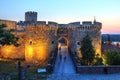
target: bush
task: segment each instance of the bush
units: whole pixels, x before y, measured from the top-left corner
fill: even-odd
[[[120,52],[118,52],[114,50],[109,50],[105,51],[105,54],[103,56],[103,64],[106,65],[120,65]]]
[[[92,65],[103,65],[103,63],[101,62],[103,62],[102,58],[96,57],[98,58],[95,58]]]

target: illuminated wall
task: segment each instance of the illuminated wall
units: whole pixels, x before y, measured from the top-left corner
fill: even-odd
[[[102,55],[101,54],[101,31],[102,25],[98,23],[91,24],[93,23],[91,22],[85,22],[84,24],[83,22],[81,26],[79,24],[77,25],[81,27],[75,27],[73,26],[75,25],[71,25],[69,29],[71,29],[69,33],[70,37],[69,35],[70,44],[70,48],[73,53],[75,53],[75,51],[78,55],[80,59],[82,57],[80,49],[81,45],[81,43],[83,39],[86,35],[87,33],[89,35],[92,41],[92,44],[96,54]]]
[[[27,63],[34,64],[40,64],[38,65],[42,64],[42,65],[46,64],[47,61],[49,57],[49,55],[53,50],[54,52],[55,47],[57,44],[57,36],[55,34],[57,30],[57,28],[48,26],[42,26],[38,25],[40,26],[27,26],[25,27],[26,33],[26,40],[27,38],[25,45],[25,59]]]
[[[93,47],[94,47],[96,55],[97,54],[101,54],[101,33],[102,23],[94,21],[94,22],[85,21],[80,24],[80,22],[75,22],[67,24],[59,24],[55,22],[48,21],[48,23],[47,23],[44,21],[38,21],[34,23],[35,22],[21,22],[17,25],[16,26],[16,22],[13,21],[13,22],[5,20],[0,20],[0,23],[3,23],[8,25],[9,27],[7,28],[11,29],[15,28],[15,30],[16,30],[14,34],[18,36],[20,39],[19,38],[19,43],[22,44],[18,47],[14,47],[13,45],[7,46],[3,46],[1,49],[1,55],[6,58],[25,58],[26,62],[30,64],[42,64],[42,65],[46,64],[47,60],[49,57],[50,53],[54,51],[58,46],[58,41],[59,37],[61,37],[66,38],[68,46],[71,50],[73,53],[77,52],[79,57],[81,57],[81,53],[80,48],[82,39],[83,39],[87,32],[89,34],[92,40]],[[59,31],[60,29],[60,33]],[[79,46],[78,44],[79,42]]]
[[[25,31],[19,31],[12,34],[14,34],[19,37],[19,41],[20,45],[19,47],[16,47],[12,45],[6,46],[2,46],[0,50],[0,55],[5,58],[10,58],[14,59],[19,58],[19,59],[24,58],[28,64],[36,64],[41,65],[42,63],[42,65],[46,64],[47,60],[50,57],[48,57],[51,52],[54,51],[57,46],[57,31],[58,27],[53,25],[52,23],[50,27],[50,25],[36,25],[38,26],[32,25],[25,25],[24,28],[25,26]]]
[[[19,41],[17,42],[21,45],[17,47],[16,47],[13,45],[8,45],[2,46],[0,52],[1,52],[1,56],[5,58],[13,58],[14,59],[18,58],[22,59],[20,58],[24,59],[25,57],[25,33],[24,32],[21,32],[17,33],[12,33],[19,37]]]
[[[13,59],[22,58],[23,60],[24,56],[24,46],[23,45],[18,47],[16,47],[12,45],[8,46],[3,46],[1,49],[1,56],[5,58],[11,58]]]
[[[37,41],[39,40],[35,41],[36,40],[32,41],[32,44],[31,41],[27,43],[26,42],[25,49],[25,61],[26,59],[27,63],[36,64],[44,64],[45,63],[45,60],[47,60],[48,56],[50,52],[51,47],[46,45],[50,45],[46,42],[44,44],[43,41]],[[40,62],[44,62],[44,63],[42,63]]]
[[[6,24],[6,29],[10,30],[11,29],[16,29],[16,26],[17,22],[15,21],[5,20],[1,20],[0,18],[0,24]]]

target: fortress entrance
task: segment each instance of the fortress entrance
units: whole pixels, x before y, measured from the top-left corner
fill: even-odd
[[[58,48],[62,47],[60,46],[64,46],[68,47],[68,42],[67,38],[63,37],[60,37],[58,40]]]
[[[68,41],[66,37],[60,37],[58,40],[58,55],[61,55],[59,54],[66,56],[68,52]]]
[[[66,26],[61,24],[60,26],[62,27],[60,27],[59,27],[57,32],[58,38],[58,47],[63,45],[68,47],[68,31],[67,27],[63,27],[64,26]]]
[[[58,53],[55,65],[54,73],[63,73],[61,74],[66,73],[73,73],[74,75],[75,71],[71,58],[69,53],[68,52],[69,39],[65,36],[60,36],[58,39]]]
[[[60,39],[59,37],[58,44],[68,45],[67,44],[67,40],[65,38],[61,37]]]

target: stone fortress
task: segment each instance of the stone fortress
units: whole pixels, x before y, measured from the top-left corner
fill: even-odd
[[[18,21],[20,22],[5,20],[0,20],[0,23],[6,24],[7,25],[7,29],[13,30],[13,34],[14,34],[19,37],[19,43],[22,44],[18,47],[12,46],[14,45],[6,46],[1,47],[1,56],[7,58],[25,58],[25,60],[29,63],[40,64],[38,63],[42,60],[46,60],[48,58],[49,54],[53,52],[58,46],[59,40],[63,39],[65,40],[68,47],[73,53],[77,53],[78,56],[81,57],[80,46],[81,48],[81,42],[85,35],[87,34],[91,37],[93,46],[96,53],[101,55],[101,32],[102,24],[94,19],[94,21],[93,22],[89,21],[83,21],[82,23],[78,22],[74,22],[66,24],[59,24],[55,22],[49,21],[48,22],[44,21],[37,21],[37,12],[31,12],[31,11],[25,13],[25,21]]]

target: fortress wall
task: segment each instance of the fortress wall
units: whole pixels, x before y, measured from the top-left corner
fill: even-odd
[[[57,33],[59,28],[62,28],[64,32],[63,33],[61,32],[63,34],[62,37],[64,37],[68,39],[68,46],[71,48],[72,52],[77,52],[79,57],[80,53],[81,54],[80,50],[82,38],[83,39],[85,36],[87,32],[90,36],[92,40],[92,43],[96,52],[96,53],[100,54],[101,52],[101,33],[100,31],[102,27],[102,24],[99,22],[94,21],[94,23],[93,23],[90,21],[83,21],[81,25],[80,22],[74,22],[67,24],[59,24],[55,22],[50,21],[49,20],[47,25],[46,21],[37,21],[37,12],[26,12],[25,15],[25,21],[20,23],[21,24],[15,25],[18,23],[14,21],[4,20],[0,20],[0,23],[6,24],[7,26],[6,30],[7,29],[15,29],[19,31],[13,34],[17,35],[20,39],[19,38],[19,43],[22,44],[18,47],[14,47],[13,45],[7,46],[3,46],[1,50],[2,53],[1,53],[3,57],[10,58],[25,58],[28,63],[36,64],[40,64],[42,65],[46,64],[47,60],[49,57],[50,53],[54,51],[57,48],[58,44],[58,39],[59,35]],[[64,33],[67,31],[68,31],[68,33]]]
[[[1,56],[5,58],[18,59],[24,59],[25,58],[24,53],[24,48],[25,50],[24,45],[22,45],[18,47],[12,46],[14,45],[10,45],[8,46],[3,46],[1,49]]]
[[[25,52],[24,47],[24,42],[23,44],[24,40],[22,37],[24,34],[23,32],[21,35],[21,32],[15,33],[17,32],[14,32],[12,33],[19,37],[19,41],[18,41],[21,45],[17,47],[16,47],[13,45],[6,45],[1,47],[1,51],[0,52],[2,57],[7,58],[14,58],[12,59],[20,58],[24,58],[24,52],[25,54],[24,50]],[[2,20],[0,20],[0,24],[6,24],[7,27],[6,28],[7,30],[14,29],[16,30],[17,28],[17,24],[16,26],[17,22],[16,21]],[[19,35],[18,36],[18,34],[19,34]]]
[[[37,25],[46,25],[46,21],[37,21]]]
[[[85,31],[85,33],[88,33],[91,38],[93,47],[95,51],[95,53],[101,55],[101,32],[99,31]]]
[[[76,27],[80,27],[80,22],[73,22],[68,24],[69,26],[70,27],[75,26]]]
[[[15,21],[5,20],[1,20],[0,18],[0,24],[6,24],[7,27],[5,28],[9,30],[12,29],[16,29],[16,26],[17,22]]]
[[[21,46],[16,47],[13,45],[8,45],[2,46],[1,51],[1,56],[5,58],[9,58],[16,59],[20,58],[21,60],[21,58],[24,59],[25,57],[25,53],[24,55],[25,51],[25,36],[23,31],[22,33],[20,32],[18,33],[12,33],[19,37],[19,41],[18,41],[20,45]]]
[[[92,25],[92,21],[84,21],[83,20],[82,25]]]
[[[58,26],[58,23],[50,21],[48,21],[48,25],[52,27]]]
[[[51,27],[47,25],[46,26],[42,26],[38,25],[40,26],[26,26],[25,31],[26,29],[26,36],[27,40],[25,46],[25,58],[28,63],[37,64],[43,64],[39,62],[43,61],[47,61],[45,60],[48,59],[48,57],[50,54],[55,48],[56,45],[57,47],[57,38],[56,34],[57,30],[57,27]]]
[[[97,28],[93,26],[92,25],[89,29],[84,27],[85,26],[80,26],[84,28],[79,28],[81,27],[77,28],[77,27],[74,29],[71,28],[70,35],[70,37],[73,37],[71,38],[70,39],[70,46],[73,53],[76,52],[78,53],[78,56],[82,54],[81,53],[79,50],[80,50],[81,42],[86,35],[88,33],[92,40],[92,44],[96,53],[96,54],[100,54],[101,56],[101,33],[100,29],[102,28],[99,27]],[[80,45],[77,44],[80,43]]]

